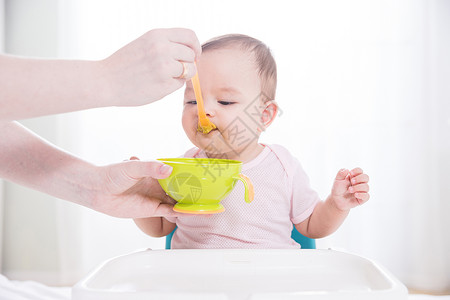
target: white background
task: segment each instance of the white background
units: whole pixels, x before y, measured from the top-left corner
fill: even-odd
[[[4,1],[0,0],[0,51],[4,51]],[[4,180],[0,179],[0,220],[2,220],[3,210],[3,181]],[[0,257],[2,257],[2,251],[3,231],[3,222],[0,222]],[[2,263],[0,259],[0,272],[2,269]]]

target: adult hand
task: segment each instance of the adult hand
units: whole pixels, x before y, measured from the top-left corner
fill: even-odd
[[[99,184],[94,191],[94,195],[92,202],[89,206],[95,210],[116,217],[139,218],[161,216],[175,216],[180,215],[173,211],[173,205],[175,201],[166,195],[156,179],[168,177],[173,169],[169,166],[156,162],[137,161],[133,156],[132,161],[126,161],[121,163],[100,167],[98,177]]]
[[[196,69],[194,62],[201,55],[201,46],[194,32],[188,29],[174,28],[170,29],[159,29],[151,30],[122,48],[109,57],[100,62],[105,77],[108,81],[111,92],[117,106],[143,105],[158,100],[183,86],[186,81],[195,75]]]
[[[55,197],[73,202],[112,216],[132,218],[138,218],[156,216],[179,216],[172,209],[174,200],[167,196],[158,183],[157,178],[164,178],[170,175],[172,168],[160,162],[142,161],[126,161],[105,166],[96,166],[58,148],[44,140],[16,122],[0,122],[0,177],[46,193]]]
[[[197,72],[194,63],[201,53],[201,46],[193,31],[186,29],[156,29],[150,31],[123,47],[107,58],[99,61],[73,60],[37,59],[0,54],[0,121],[11,121],[52,114],[62,113],[92,108],[114,106],[134,106],[147,104],[158,100],[179,88]]]

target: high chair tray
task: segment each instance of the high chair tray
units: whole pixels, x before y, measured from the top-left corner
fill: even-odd
[[[360,300],[371,299],[393,299],[398,300],[407,299],[407,290],[397,279],[381,266],[367,259],[347,253],[330,250],[254,250],[244,249],[228,250],[146,250],[114,258],[104,263],[72,288],[72,300],[172,300],[176,299],[191,300],[246,300],[343,299],[356,299]]]

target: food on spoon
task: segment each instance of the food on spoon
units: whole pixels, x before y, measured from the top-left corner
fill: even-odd
[[[198,125],[197,131],[203,133],[203,134],[207,134],[211,131],[218,128],[207,118],[204,108],[202,95],[200,85],[198,74],[198,71],[192,79],[191,79],[193,86],[196,99],[197,103],[199,120]]]

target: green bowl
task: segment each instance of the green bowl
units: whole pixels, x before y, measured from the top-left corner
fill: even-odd
[[[241,174],[242,162],[234,160],[205,158],[162,158],[157,161],[160,161],[171,166],[173,170],[170,176],[164,179],[158,179],[161,186],[168,195],[178,202],[174,207],[175,211],[194,214],[209,214],[218,213],[224,211],[224,207],[220,203],[233,189],[238,179],[242,181],[245,187],[244,200],[249,203],[254,199],[254,193],[253,186],[249,178]]]

